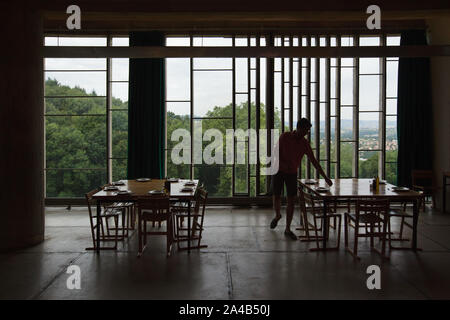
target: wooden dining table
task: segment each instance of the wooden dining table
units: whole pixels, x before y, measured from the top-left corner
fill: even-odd
[[[372,179],[331,179],[333,184],[330,188],[326,183],[324,179],[299,179],[298,182],[305,188],[318,197],[323,201],[323,212],[325,217],[328,212],[328,207],[331,203],[338,202],[355,202],[359,199],[375,198],[376,199],[386,199],[391,203],[413,203],[413,231],[411,245],[411,249],[415,251],[418,250],[417,245],[417,233],[418,217],[419,213],[418,208],[418,202],[421,198],[421,194],[413,190],[401,191],[397,191],[393,190],[394,185],[388,183],[380,184],[378,192],[372,190],[370,186]],[[332,248],[327,248],[327,237],[323,237],[323,243],[322,247],[314,250],[327,250]],[[328,219],[323,219],[322,229],[324,234],[326,234]],[[325,192],[316,190],[319,187],[326,187],[330,189]]]
[[[165,179],[151,179],[148,181],[126,180],[121,180],[124,185],[117,185],[118,190],[107,191],[103,189],[93,195],[93,199],[96,200],[97,210],[97,221],[100,221],[101,209],[102,203],[121,202],[137,202],[138,198],[146,198],[150,199],[154,196],[148,192],[154,190],[163,190],[165,185]],[[186,180],[180,179],[176,182],[171,182],[169,197],[173,199],[177,199],[181,202],[187,202],[188,234],[188,244],[186,248],[189,254],[191,248],[191,243],[190,239],[191,235],[191,202],[194,198],[199,184],[199,180]],[[188,192],[182,191],[187,181],[193,181],[192,191]],[[99,252],[100,244],[100,228],[97,228],[97,252]],[[117,194],[121,190],[129,190],[129,194]]]

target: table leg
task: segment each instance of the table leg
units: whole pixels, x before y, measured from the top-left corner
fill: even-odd
[[[442,203],[443,213],[446,213],[446,191],[447,183],[446,185],[447,179],[445,178],[447,178],[445,174],[443,176],[443,186]]]
[[[413,227],[412,244],[412,248],[415,252],[417,249],[417,236],[418,218],[418,213],[419,215],[418,208],[418,204],[417,202],[421,200],[417,199],[414,199],[413,204]]]
[[[326,250],[327,244],[327,239],[328,221],[327,217],[328,209],[328,202],[325,198],[323,204],[323,213],[324,217],[322,225],[323,227],[322,235],[323,237],[323,249]]]
[[[101,210],[101,204],[100,200],[97,200],[97,207],[96,230],[96,238],[97,236],[96,243],[96,252],[99,253],[100,251],[100,228]]]
[[[192,201],[188,200],[188,249],[188,253],[190,253],[191,245],[191,202]]]
[[[141,217],[140,210],[138,210],[138,256],[140,256],[141,255],[143,250],[142,245],[142,221]]]

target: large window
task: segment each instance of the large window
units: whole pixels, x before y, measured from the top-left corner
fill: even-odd
[[[267,129],[266,106],[274,106],[273,126],[279,133],[294,129],[298,118],[307,117],[314,125],[308,138],[319,161],[331,177],[371,177],[378,175],[392,183],[396,181],[397,142],[396,131],[398,58],[271,58],[166,58],[166,99],[167,121],[166,166],[167,176],[201,179],[212,196],[217,197],[265,195],[269,189],[264,171],[265,165],[259,160],[267,154],[267,135],[261,132],[253,139],[246,135],[235,134],[231,140],[227,139],[227,130]],[[127,162],[128,102],[128,59],[47,59],[45,63],[46,194],[49,197],[82,197],[84,193],[107,182],[125,178]],[[400,37],[395,35],[318,35],[302,36],[168,36],[166,46],[221,46],[225,47],[266,46],[374,46],[399,45]],[[44,39],[47,46],[128,46],[128,37],[67,37],[49,36]],[[183,128],[190,133],[188,164],[175,164],[172,158],[175,146],[180,142],[171,138],[175,130]],[[203,152],[217,137],[208,136],[209,129],[216,129],[222,136],[223,163],[209,164],[202,160]],[[298,173],[302,177],[316,177],[317,173],[305,158]],[[229,161],[226,152],[231,149],[233,161]]]
[[[46,146],[45,150],[46,158],[45,176],[46,180],[46,197],[81,197],[88,191],[106,183],[126,176],[128,117],[127,113],[128,87],[128,59],[61,59],[46,58],[44,66],[45,86],[45,118]],[[128,39],[115,37],[56,37],[50,36],[45,38],[45,46],[119,46],[128,45]]]

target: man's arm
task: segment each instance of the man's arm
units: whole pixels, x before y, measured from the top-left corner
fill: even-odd
[[[332,182],[323,170],[320,164],[315,157],[313,152],[309,144],[307,144],[307,153],[308,158],[313,165],[319,173],[326,181],[329,186],[332,186],[333,183]]]

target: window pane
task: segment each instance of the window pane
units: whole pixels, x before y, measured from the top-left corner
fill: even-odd
[[[353,90],[353,69],[346,68],[342,68],[344,69],[341,69],[341,104],[344,105],[353,105],[354,103]]]
[[[112,60],[112,69],[111,67],[112,75],[112,81],[128,81],[129,79],[129,59],[125,58],[125,59],[120,58],[115,58],[110,60]]]
[[[353,156],[353,152],[355,147],[355,143],[341,143],[341,150],[340,159],[341,163],[340,168],[340,174],[341,178],[348,178],[352,177],[352,169],[354,165]]]
[[[391,114],[397,114],[397,99],[386,99],[386,110],[388,115]]]
[[[112,46],[129,46],[129,38],[127,37],[113,37],[112,40]]]
[[[379,46],[380,44],[380,37],[378,36],[369,36],[365,37],[360,37],[359,45],[362,46]]]
[[[167,100],[190,100],[190,59],[186,58],[166,58],[166,96]]]
[[[393,116],[390,116],[386,117],[386,161],[397,161],[398,140],[397,137],[397,117]],[[396,153],[392,153],[392,158],[389,158],[388,153],[390,152],[394,152]]]
[[[211,71],[213,72],[202,71],[204,72],[194,72],[194,115],[197,117],[209,116],[207,117],[232,116],[232,111],[231,105],[232,99],[232,72]]]
[[[378,176],[379,176],[378,167],[378,161],[380,152],[370,151],[371,152],[364,151],[359,153],[359,178],[372,178]]]
[[[106,72],[100,72],[45,72],[45,77],[46,81],[50,80],[57,81],[60,87],[59,88],[60,91],[64,91],[65,95],[66,96],[95,95],[106,96]],[[45,92],[46,95],[52,95],[56,93]],[[61,88],[61,86],[65,86],[65,88]],[[67,89],[71,88],[71,90]]]
[[[128,94],[129,84],[127,83],[113,83],[111,84],[112,104],[112,109],[127,109],[128,107]]]
[[[75,115],[98,114],[106,114],[106,98],[102,97],[75,98],[52,98],[48,97],[50,98],[45,98],[45,113],[49,115],[55,115],[59,114],[64,115]]]
[[[106,168],[106,116],[45,116],[46,128],[46,168]]]
[[[166,37],[166,46],[189,46],[190,44],[190,37]]]
[[[378,58],[360,58],[359,61],[359,70],[360,74],[367,74],[380,73],[380,59]]]
[[[398,61],[387,61],[386,80],[386,96],[389,97],[397,97],[398,71]]]
[[[194,37],[193,40],[193,46],[214,46],[232,46],[232,38],[230,37],[227,38],[223,37]]]
[[[66,198],[83,197],[86,193],[103,185],[107,182],[106,174],[106,170],[46,170],[46,197],[62,197]]]
[[[379,113],[360,113],[359,118],[359,136],[360,144],[358,148],[368,150],[380,149],[379,142]]]
[[[362,111],[380,111],[380,76],[369,75],[371,76],[360,76],[359,91],[359,109]]]
[[[60,70],[99,70],[106,71],[106,59],[102,58],[45,58],[45,71]]]
[[[227,197],[231,196],[232,192],[232,178],[231,180],[232,172],[232,167],[228,166],[208,166],[196,166],[194,169],[194,178],[200,180],[200,183],[203,183],[208,192],[210,197]]]
[[[59,37],[59,46],[105,46],[107,45],[107,41],[106,37]]]
[[[112,154],[113,158],[127,158],[128,136],[128,111],[112,111],[111,115],[112,117]]]
[[[127,159],[113,159],[112,162],[112,180],[114,181],[123,180],[127,179]]]

